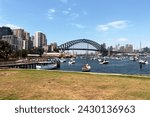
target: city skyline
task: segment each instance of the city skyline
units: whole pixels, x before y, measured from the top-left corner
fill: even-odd
[[[109,46],[114,46],[118,44],[122,45],[129,44],[133,44],[135,49],[140,49],[140,40],[144,48],[146,46],[150,47],[150,33],[149,35],[150,26],[149,22],[150,18],[148,15],[150,8],[149,9],[150,1],[146,0],[138,0],[140,1],[132,0],[121,1],[119,0],[86,0],[45,0],[44,2],[41,0],[37,1],[33,0],[20,1],[14,0],[11,1],[7,0],[0,0],[0,26],[7,26],[13,28],[22,28],[30,32],[32,36],[36,31],[40,31],[46,34],[47,40],[49,44],[56,41],[59,45],[63,43],[67,42],[71,40],[85,38],[90,39],[97,42],[101,44],[105,43]]]

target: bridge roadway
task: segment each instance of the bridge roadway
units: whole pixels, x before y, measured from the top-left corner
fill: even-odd
[[[67,48],[64,50],[82,50],[95,51],[99,51],[99,50],[95,48],[96,49],[92,49],[88,48],[89,49],[85,48]],[[121,53],[124,54],[128,54],[128,52],[124,52],[114,51],[110,51],[111,55],[112,53],[117,54]],[[108,53],[108,50],[104,51],[107,53]],[[132,53],[134,53],[133,51]],[[131,52],[130,51],[130,53],[131,53]]]
[[[82,50],[95,51],[100,51],[97,49],[93,49],[81,48],[68,48],[64,50]]]

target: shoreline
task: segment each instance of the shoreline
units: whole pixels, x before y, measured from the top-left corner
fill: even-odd
[[[29,70],[42,71],[53,71],[64,72],[68,73],[66,72],[71,73],[78,73],[87,74],[100,75],[106,75],[110,76],[108,75],[113,76],[133,76],[144,77],[142,76],[146,77],[150,77],[150,74],[127,74],[113,73],[104,73],[100,72],[102,73],[98,72],[88,72],[76,71],[62,70],[56,70],[58,69],[54,70],[43,70],[45,69],[41,70],[33,69],[27,69],[15,68],[11,68],[3,67],[5,68],[0,68],[0,70],[27,70],[31,71]]]

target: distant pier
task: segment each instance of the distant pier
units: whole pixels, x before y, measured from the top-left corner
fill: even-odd
[[[36,69],[36,65],[40,62],[41,64],[41,61],[34,61],[36,62],[32,61],[27,61],[23,62],[18,62],[20,63],[14,62],[3,62],[0,64],[0,68],[4,68],[2,69],[9,68],[14,68],[29,69]],[[49,58],[48,63],[54,64],[52,63],[57,63],[57,68],[60,68],[60,63],[59,59],[50,59]],[[45,62],[42,63],[45,64]]]

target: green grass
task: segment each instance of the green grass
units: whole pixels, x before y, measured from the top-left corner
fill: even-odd
[[[81,100],[123,100],[121,99],[128,100],[149,100],[150,98],[150,77],[148,76],[125,75],[105,74],[84,73],[56,71],[33,70],[0,70],[0,99],[3,100],[17,100],[21,99],[26,100],[30,99],[31,100],[46,100]]]

